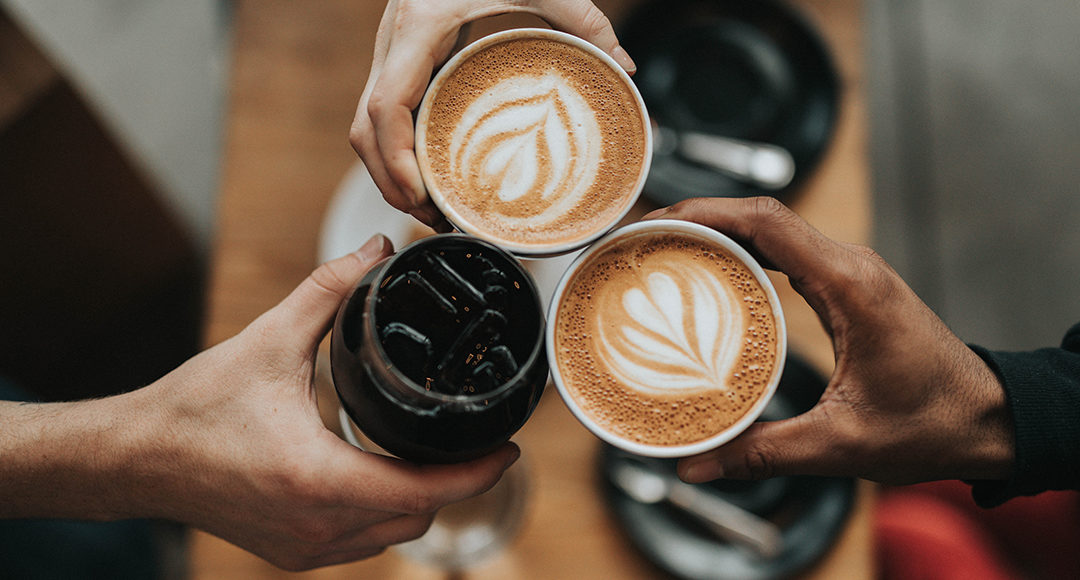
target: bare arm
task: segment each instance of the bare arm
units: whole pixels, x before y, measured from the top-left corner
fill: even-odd
[[[489,489],[519,454],[512,443],[481,459],[457,465],[423,466],[358,451],[326,429],[319,416],[313,385],[315,352],[344,296],[374,262],[391,252],[389,242],[378,236],[356,253],[321,266],[289,296],[238,335],[202,353],[147,387],[115,397],[74,403],[0,404],[0,517],[66,517],[105,520],[132,517],[155,517],[183,522],[219,536],[288,569],[303,569],[350,561],[377,554],[388,545],[418,537],[426,530],[437,508]]]

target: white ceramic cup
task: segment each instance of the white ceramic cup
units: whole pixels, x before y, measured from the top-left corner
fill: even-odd
[[[415,135],[415,150],[422,177],[431,199],[452,225],[460,231],[489,241],[521,257],[536,258],[562,255],[585,247],[612,229],[627,213],[640,195],[650,168],[652,156],[652,131],[645,103],[629,75],[608,55],[594,45],[573,35],[549,29],[535,28],[518,28],[495,33],[475,41],[453,56],[439,71],[430,83],[417,112]],[[618,201],[619,211],[587,233],[560,243],[549,242],[535,243],[510,240],[475,223],[449,201],[430,168],[431,160],[428,153],[428,131],[433,101],[448,79],[462,64],[481,51],[498,43],[521,38],[534,38],[552,40],[577,48],[597,58],[614,72],[636,101],[644,139],[642,160],[635,183]],[[570,127],[568,131],[580,130]]]
[[[563,400],[577,419],[600,439],[616,447],[637,455],[667,458],[689,456],[704,452],[729,442],[749,427],[762,413],[777,389],[783,370],[787,347],[786,327],[783,313],[776,291],[765,272],[749,253],[730,238],[710,228],[692,222],[659,219],[634,223],[612,232],[583,252],[567,270],[556,287],[548,312],[548,323],[546,331],[546,345],[552,378]],[[762,289],[770,304],[776,331],[775,363],[769,380],[760,396],[742,416],[729,426],[703,439],[680,445],[654,445],[626,439],[609,431],[599,424],[583,409],[565,384],[560,369],[560,357],[555,341],[562,298],[568,287],[593,256],[630,237],[665,233],[687,234],[725,251],[741,261],[753,275]]]

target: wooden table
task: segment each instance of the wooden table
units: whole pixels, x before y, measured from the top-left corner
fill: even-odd
[[[284,0],[236,2],[234,52],[218,233],[212,263],[206,342],[211,345],[233,335],[292,290],[316,264],[318,229],[331,195],[356,158],[347,141],[347,131],[367,75],[375,32],[384,3],[370,0],[331,0],[297,3]],[[528,424],[517,437],[532,471],[532,494],[524,530],[506,553],[463,575],[470,578],[652,578],[659,573],[631,548],[603,504],[594,467],[598,441],[573,419],[551,388]],[[834,53],[843,83],[842,114],[830,152],[791,206],[833,238],[862,243],[869,241],[871,214],[866,143],[866,104],[862,71],[861,0],[796,0],[823,32]],[[367,561],[293,575],[208,534],[193,531],[190,564],[193,578],[439,578],[441,573],[403,560],[392,551]],[[806,576],[812,578],[870,578],[873,571],[870,522],[873,487],[860,484],[855,512],[835,548]],[[814,314],[782,278],[776,279],[789,324],[792,346],[827,373],[833,365],[830,345]],[[497,17],[472,27],[476,37],[506,26],[538,24],[529,17]],[[611,0],[595,2],[614,20],[636,2]]]

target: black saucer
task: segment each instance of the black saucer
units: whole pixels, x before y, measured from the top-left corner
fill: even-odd
[[[779,556],[766,559],[716,538],[697,522],[666,503],[644,504],[630,498],[612,484],[607,474],[616,462],[628,456],[626,452],[604,445],[600,458],[605,497],[631,542],[655,565],[676,577],[689,579],[746,580],[783,578],[803,570],[816,561],[831,547],[847,520],[854,501],[855,481],[849,478],[781,477],[755,482],[724,480],[698,485],[703,489],[770,520],[782,528],[783,546]],[[825,380],[802,360],[789,354],[782,379],[776,395],[763,415],[762,420],[776,420],[800,414],[815,405],[825,386]],[[676,461],[632,457],[662,472],[674,474]]]
[[[803,16],[781,0],[656,0],[639,7],[618,28],[619,40],[639,66],[634,79],[655,122],[680,131],[694,131],[778,145],[788,149],[796,164],[795,176],[791,184],[779,192],[767,192],[673,154],[655,154],[644,194],[657,203],[667,205],[688,197],[705,196],[739,197],[766,194],[783,197],[813,170],[829,143],[836,120],[839,94],[838,79],[825,43]]]

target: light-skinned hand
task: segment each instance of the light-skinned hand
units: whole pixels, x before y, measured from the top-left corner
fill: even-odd
[[[0,517],[66,517],[105,520],[140,516],[180,521],[220,537],[287,569],[296,571],[374,556],[388,545],[416,538],[427,529],[437,508],[478,494],[493,486],[520,451],[511,443],[482,458],[457,465],[418,465],[357,450],[324,427],[319,414],[313,381],[317,348],[349,290],[375,262],[393,252],[389,241],[379,235],[355,253],[320,266],[284,300],[237,335],[197,355],[155,383],[123,395],[76,403],[0,404]]]
[[[350,141],[385,198],[391,205],[439,231],[449,231],[450,227],[428,196],[415,158],[413,112],[418,108],[435,69],[447,60],[463,36],[463,27],[478,19],[503,13],[520,12],[536,15],[556,29],[578,36],[594,44],[610,55],[631,74],[637,67],[619,44],[608,18],[588,0],[389,0],[378,29],[370,74],[360,99],[350,132]]]

